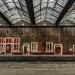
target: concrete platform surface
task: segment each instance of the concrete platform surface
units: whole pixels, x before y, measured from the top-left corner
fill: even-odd
[[[0,75],[75,75],[75,62],[0,62]]]

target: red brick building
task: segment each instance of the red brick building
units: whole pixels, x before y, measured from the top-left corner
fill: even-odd
[[[20,48],[20,38],[18,37],[0,37],[0,53],[9,54],[11,54],[15,52],[19,52]]]

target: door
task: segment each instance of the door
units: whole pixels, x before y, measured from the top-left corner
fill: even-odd
[[[60,54],[61,52],[61,47],[55,47],[55,54]]]
[[[29,43],[25,43],[23,46],[23,53],[29,53],[30,51],[30,44]]]
[[[11,53],[11,46],[12,45],[8,44],[6,46],[6,53]]]
[[[55,54],[60,55],[62,55],[62,44],[55,44],[54,47]]]

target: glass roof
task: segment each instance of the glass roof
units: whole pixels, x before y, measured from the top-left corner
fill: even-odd
[[[65,6],[69,0],[31,0],[33,1],[33,5],[34,13],[33,11],[35,19],[35,23],[39,23],[41,21],[45,20],[53,24],[54,25],[60,15],[60,14],[63,10]],[[26,21],[27,23],[31,23],[30,16],[29,18],[30,13],[29,15],[28,10],[32,11],[29,9],[27,9],[27,6],[25,1],[27,0],[0,0],[0,12],[2,12],[7,19],[13,24],[14,24],[20,21]],[[75,24],[75,20],[74,22],[75,18],[75,10],[71,11],[71,12],[66,18],[64,21],[61,21],[61,23],[66,24],[67,21],[67,24],[70,24],[71,22]]]
[[[2,18],[0,16],[0,26],[6,26],[7,25],[8,26],[7,22]]]
[[[22,20],[26,21],[26,22],[30,23],[30,19],[28,13],[27,7],[25,1],[26,0],[0,0],[0,10],[5,16],[5,17],[9,19],[12,24],[14,24]]]
[[[33,0],[33,4],[34,10],[35,19],[36,23],[41,22],[39,21],[45,20],[49,21],[51,23],[55,24],[56,21],[60,14],[64,8],[68,1],[69,0]]]
[[[75,2],[70,9],[64,17],[60,23],[61,26],[63,26],[66,25],[64,26],[69,25],[70,26],[75,25]]]

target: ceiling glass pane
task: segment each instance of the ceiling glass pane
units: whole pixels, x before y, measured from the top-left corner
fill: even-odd
[[[53,10],[49,9],[47,9],[47,13],[52,14],[53,12]]]
[[[46,7],[47,5],[47,3],[42,3],[41,5],[41,9]]]
[[[15,13],[13,11],[13,10],[6,12],[4,15],[8,17],[14,14],[15,15]]]
[[[28,12],[27,7],[23,6],[22,7],[22,8],[24,12]]]
[[[62,12],[63,8],[58,5],[56,5],[55,10],[59,12]]]
[[[42,17],[39,16],[37,17],[36,17],[35,21],[36,19],[36,21],[40,19]]]
[[[33,5],[34,7],[40,4],[40,0],[33,0]]]
[[[7,4],[9,2],[13,2],[13,0],[6,0]]]
[[[55,23],[61,12],[62,12],[65,6],[67,4],[68,0],[33,0],[34,14],[35,15],[35,20],[37,16],[42,17],[40,19],[44,18],[44,20],[46,20],[46,18],[53,19],[51,20],[52,23]],[[39,4],[39,8],[35,7],[37,5]],[[46,15],[43,17],[44,14]],[[37,10],[38,12],[36,12]],[[50,23],[50,20],[49,20]],[[41,4],[41,5],[40,4]],[[37,8],[37,9],[36,8]],[[36,12],[36,13],[35,12]],[[43,14],[43,15],[42,14]],[[40,21],[41,21],[41,20]],[[37,22],[36,23],[37,23]]]
[[[40,11],[36,13],[35,12],[35,17],[39,16],[40,15]]]
[[[45,14],[43,14],[42,16],[41,14],[41,19],[44,19],[45,18]]]
[[[51,19],[46,18],[47,21],[53,24],[56,22]]]
[[[15,3],[15,6],[19,8],[21,8],[20,4],[19,3]]]
[[[45,19],[40,18],[42,19],[37,20],[37,24],[38,23],[44,20]]]
[[[57,3],[62,6],[65,7],[65,6],[68,1],[69,0],[58,0],[58,2]]]
[[[28,13],[28,12],[25,0],[0,0],[0,6],[1,4],[0,8],[0,12],[2,12],[5,16],[7,18],[10,20],[12,24],[13,24],[17,22],[25,19],[25,21],[26,21],[29,22],[30,20]],[[29,21],[27,21],[27,20],[28,20]]]
[[[17,0],[20,2],[18,3],[24,6],[26,6],[26,4],[25,0]]]
[[[52,15],[53,15],[57,17],[61,14],[57,13],[59,12],[53,11]]]
[[[4,1],[0,0],[0,5],[4,4],[3,3],[3,2]]]
[[[11,8],[15,7],[15,4],[13,3],[8,3],[7,5]]]
[[[41,14],[45,14],[46,12],[46,10],[41,10]]]
[[[14,2],[18,2],[18,0],[14,0]],[[21,1],[22,1],[23,0],[21,0]]]
[[[8,10],[8,9],[5,4],[2,6],[1,7],[4,11],[4,12]]]
[[[53,8],[55,4],[54,2],[50,2],[48,3],[48,7],[49,7]]]
[[[38,11],[40,11],[40,5],[34,8],[34,13]]]

